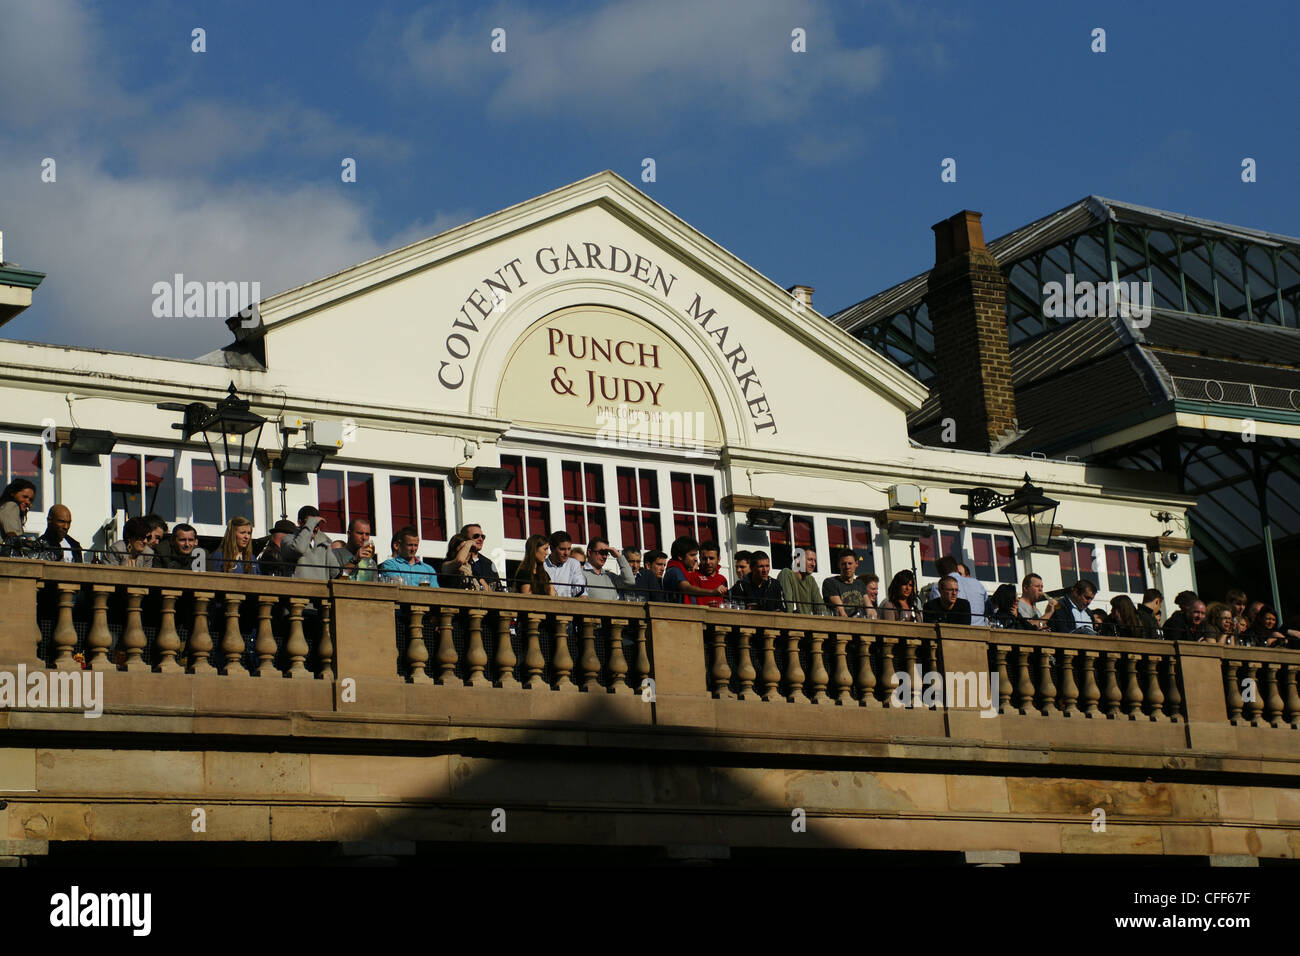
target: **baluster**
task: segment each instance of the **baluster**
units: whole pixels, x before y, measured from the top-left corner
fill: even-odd
[[[196,675],[217,673],[217,668],[209,661],[213,646],[208,620],[208,606],[215,593],[196,591],[193,593],[194,603],[194,619],[188,641],[187,653],[188,659],[188,672]]]
[[[774,648],[774,643],[780,631],[772,628],[762,628],[763,646],[763,663],[762,676],[764,687],[763,700],[770,702],[782,699],[779,690],[781,675],[775,661]]]
[[[1101,716],[1099,705],[1101,693],[1097,683],[1095,673],[1098,655],[1096,651],[1085,650],[1079,655],[1082,665],[1083,677],[1082,700],[1084,717],[1093,718]]]
[[[786,637],[787,651],[786,680],[788,692],[786,699],[790,702],[803,702],[807,699],[801,693],[803,684],[806,676],[799,658],[799,647],[805,632],[801,631],[788,631]]]
[[[739,698],[743,700],[750,700],[758,697],[753,685],[757,677],[757,672],[754,666],[751,650],[751,639],[756,631],[751,627],[738,627],[739,639],[737,673],[739,684]]]
[[[305,662],[309,652],[309,647],[304,635],[303,618],[308,599],[304,597],[289,597],[289,628],[285,649],[288,660],[288,669],[287,676],[292,679],[310,679],[314,676],[306,669]]]
[[[582,690],[589,693],[604,692],[599,682],[600,672],[600,664],[596,649],[595,631],[599,619],[583,614],[581,621],[581,635],[582,649],[579,663],[582,671]]]
[[[512,620],[508,611],[502,610],[497,613],[497,644],[495,657],[498,675],[497,688],[519,688],[520,684],[514,675],[517,659],[512,645],[511,634]]]
[[[1240,661],[1224,661],[1224,676],[1225,698],[1230,723],[1235,723],[1242,716],[1243,700],[1237,678]]]
[[[426,672],[426,664],[430,657],[423,636],[425,614],[429,611],[429,606],[419,605],[411,605],[408,614],[406,660],[408,667],[408,681],[415,684],[433,684],[433,678]]]
[[[922,680],[916,662],[916,654],[920,641],[909,637],[900,642],[903,651],[904,669],[911,683],[911,698],[909,706],[914,709],[922,706]]]
[[[488,611],[478,608],[470,608],[468,612],[470,620],[469,629],[469,639],[466,656],[469,672],[465,680],[465,685],[473,687],[490,685],[485,673],[488,659],[482,638],[482,623]]]
[[[175,626],[175,601],[184,593],[177,589],[162,589],[161,594],[161,614],[160,629],[155,643],[159,654],[159,661],[154,669],[161,673],[182,673],[184,669],[175,659],[181,645]]]
[[[335,676],[333,669],[334,654],[333,631],[331,607],[332,602],[328,599],[321,599],[319,603],[321,620],[321,628],[317,651],[320,671],[319,676],[322,680],[333,681]]]
[[[713,658],[710,673],[713,686],[713,698],[718,699],[734,699],[735,695],[730,690],[731,669],[726,659],[726,648],[727,638],[732,628],[726,625],[712,625],[712,636]]]
[[[644,617],[637,621],[636,641],[637,647],[635,661],[635,670],[633,688],[634,693],[641,693],[643,689],[643,681],[649,679],[651,667],[648,652],[648,641],[647,634],[648,622]]]
[[[125,653],[125,662],[120,668],[127,671],[147,671],[151,669],[143,662],[142,653],[146,645],[146,639],[141,620],[141,602],[148,593],[148,587],[126,587],[127,598],[126,619],[121,643]]]
[[[109,595],[115,592],[115,585],[92,585],[92,623],[88,634],[87,643],[88,652],[87,659],[88,668],[92,670],[116,670],[116,666],[108,659],[108,651],[112,642],[112,637],[107,625],[107,603]]]
[[[1245,662],[1244,668],[1246,673],[1245,680],[1249,682],[1252,692],[1247,700],[1243,693],[1243,710],[1245,718],[1249,721],[1252,726],[1258,726],[1258,721],[1263,709],[1258,678],[1258,662]]]
[[[1039,657],[1038,661],[1039,667],[1038,707],[1044,716],[1049,716],[1060,713],[1056,700],[1057,689],[1053,679],[1051,664],[1051,658],[1055,653],[1056,649],[1052,647],[1039,647],[1038,651]]]
[[[274,660],[278,650],[272,630],[271,618],[272,612],[279,602],[279,597],[275,595],[258,595],[258,622],[255,649],[258,659],[257,677],[281,677],[275,666]]]
[[[57,587],[58,591],[58,612],[57,621],[53,637],[56,651],[53,667],[59,670],[81,670],[81,665],[73,658],[77,638],[72,616],[73,608],[80,586],[75,584],[59,583]]]
[[[1264,696],[1265,710],[1265,718],[1272,727],[1280,727],[1283,706],[1283,702],[1279,689],[1279,678],[1280,663],[1270,662],[1265,664],[1265,692]]]
[[[623,650],[623,636],[631,622],[623,618],[611,618],[609,624],[609,654],[608,671],[610,676],[608,691],[613,694],[631,690],[626,681],[628,666]]]
[[[1016,650],[1018,679],[1017,684],[1017,711],[1022,715],[1028,715],[1032,712],[1036,713],[1034,705],[1035,688],[1030,673],[1030,659],[1033,649],[1028,646],[1017,646]]]
[[[872,659],[873,643],[871,635],[859,634],[857,640],[859,655],[856,683],[858,694],[858,702],[860,706],[865,706],[875,698],[876,678]]]
[[[1296,664],[1288,663],[1284,671],[1284,677],[1286,686],[1285,697],[1286,702],[1284,717],[1286,722],[1294,727],[1300,720],[1300,690],[1297,686]]]
[[[1122,655],[1127,662],[1125,670],[1125,683],[1123,703],[1123,712],[1133,721],[1142,713],[1142,704],[1143,696],[1139,682],[1138,674],[1140,654],[1127,653]]]
[[[1118,652],[1105,651],[1101,656],[1104,663],[1104,686],[1102,692],[1102,708],[1108,719],[1113,719],[1118,717],[1120,713],[1120,705],[1122,700],[1117,671]]]
[[[578,691],[578,686],[570,678],[574,664],[568,645],[568,635],[573,616],[556,614],[555,619],[555,645],[552,662],[555,689],[562,691]]]
[[[1165,696],[1165,712],[1171,722],[1180,722],[1182,718],[1182,698],[1178,683],[1178,655],[1169,653],[1166,657],[1167,667],[1167,692]]]
[[[455,685],[460,683],[455,672],[458,657],[453,638],[453,621],[459,609],[452,607],[439,607],[440,617],[439,625],[440,637],[437,658],[439,669],[437,683],[441,685]]]
[[[1145,657],[1144,664],[1147,678],[1146,683],[1145,710],[1151,721],[1156,722],[1163,716],[1164,695],[1160,685],[1158,670],[1162,655],[1152,654]]]
[[[810,632],[810,674],[811,692],[809,696],[812,703],[818,704],[830,701],[826,691],[829,680],[829,675],[826,669],[823,650],[824,643],[828,635],[820,632]]]
[[[1076,704],[1079,694],[1074,671],[1074,662],[1078,651],[1063,648],[1061,652],[1062,658],[1062,678],[1060,691],[1061,697],[1061,709],[1063,716],[1068,717],[1078,716],[1080,712]]]
[[[938,672],[937,659],[937,639],[927,638],[921,641],[920,649],[921,653],[920,655],[924,661],[924,670],[928,673],[933,673]]]
[[[524,685],[527,689],[534,690],[550,689],[543,679],[545,662],[540,646],[538,631],[540,622],[546,618],[544,614],[524,612],[525,630],[525,652],[524,667],[526,679]]]
[[[240,628],[240,611],[245,594],[225,593],[225,607],[226,625],[221,647],[226,659],[224,674],[231,677],[250,676],[241,659],[245,650],[245,643]]]
[[[879,678],[877,688],[883,708],[890,708],[896,684],[895,675],[895,658],[894,654],[897,641],[895,637],[882,635],[880,642]]]
[[[1006,645],[996,645],[994,649],[996,672],[998,683],[998,714],[1010,714],[1011,708],[1012,686],[1007,665],[1007,657],[1013,647]]]
[[[849,634],[842,632],[838,632],[833,636],[836,642],[835,653],[835,669],[833,679],[833,698],[837,704],[843,706],[856,704],[852,694],[852,677],[847,664],[847,647],[851,638]]]

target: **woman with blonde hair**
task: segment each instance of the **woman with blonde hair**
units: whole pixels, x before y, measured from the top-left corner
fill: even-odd
[[[252,523],[248,518],[236,517],[230,520],[219,547],[209,558],[208,566],[211,571],[239,574],[260,574],[260,568],[253,554],[252,545]]]

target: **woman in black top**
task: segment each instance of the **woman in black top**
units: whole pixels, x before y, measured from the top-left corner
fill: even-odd
[[[520,593],[547,596],[553,595],[550,578],[545,569],[544,564],[550,550],[548,538],[543,535],[532,535],[526,542],[524,556],[515,573],[516,590]]]
[[[1018,599],[1015,586],[1011,584],[1003,584],[994,593],[991,599],[993,607],[993,612],[990,619],[991,626],[1011,629],[1034,630],[1033,626],[1021,618],[1019,614]]]

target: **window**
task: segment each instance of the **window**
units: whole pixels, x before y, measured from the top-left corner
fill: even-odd
[[[919,539],[922,575],[938,576],[937,559],[945,555],[952,555],[961,561],[961,531],[938,529],[927,539]]]
[[[792,567],[795,548],[816,550],[813,517],[804,515],[791,515],[785,529],[781,531],[770,532],[771,565],[774,570],[783,570]]]
[[[655,470],[619,467],[616,475],[622,548],[639,548],[643,550],[663,550],[660,532],[660,510],[657,477]]]
[[[1060,553],[1060,563],[1063,585],[1069,589],[1077,579],[1086,579],[1099,584],[1096,546],[1091,544],[1078,542]]]
[[[375,512],[374,479],[371,473],[333,470],[322,470],[318,475],[318,509],[326,520],[325,531],[336,534],[344,533],[353,520],[368,522],[373,533],[375,525]]]
[[[192,461],[192,494],[194,523],[222,527],[232,518],[242,516],[252,520],[254,516],[251,474],[236,476],[219,476],[215,465],[210,461],[196,461]]]
[[[123,510],[127,517],[156,514],[169,523],[176,521],[176,489],[174,461],[172,456],[159,456],[131,453],[113,453],[110,457],[110,513]]]
[[[1105,545],[1107,570],[1108,590],[1118,593],[1141,594],[1147,586],[1144,567],[1144,549],[1117,545]]]
[[[672,472],[670,479],[674,518],[674,537],[689,536],[700,542],[709,541],[718,541],[718,530],[715,507],[713,479],[709,476]]]
[[[32,514],[39,514],[45,510],[42,501],[42,466],[43,462],[42,449],[39,444],[0,441],[0,472],[3,476],[3,483],[0,487],[7,486],[11,481],[21,478],[31,481],[35,488],[35,497],[30,509]]]
[[[445,486],[442,479],[406,477],[390,477],[390,504],[393,533],[407,525],[417,528],[422,540],[442,541],[447,540],[445,502]]]
[[[534,534],[550,534],[549,506],[549,491],[546,460],[538,458],[517,456],[501,456],[502,467],[511,470],[514,478],[502,494],[503,524],[506,538],[525,539]]]
[[[596,465],[567,461],[561,463],[565,529],[575,543],[585,543],[598,536],[607,538],[603,467]]]
[[[872,528],[870,520],[831,518],[827,518],[829,556],[829,565],[823,569],[828,573],[838,573],[838,561],[846,553],[852,553],[859,559],[858,574],[874,573],[874,554],[872,548]]]
[[[973,573],[979,581],[1015,584],[1017,580],[1014,553],[1015,542],[1011,536],[971,532]]]

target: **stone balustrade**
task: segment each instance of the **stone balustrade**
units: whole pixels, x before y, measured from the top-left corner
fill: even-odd
[[[45,841],[189,841],[193,807],[212,809],[211,840],[296,841],[384,839],[653,845],[682,843],[795,848],[805,846],[1047,853],[1112,853],[1293,858],[1300,855],[1300,804],[1290,783],[1300,777],[1300,654],[1293,651],[493,593],[0,560],[0,677],[21,673],[102,680],[102,719],[32,699],[0,706],[0,787],[9,791],[0,834],[31,848]],[[510,838],[494,832],[487,821],[501,807],[510,809]],[[809,832],[791,831],[791,808],[807,812]],[[1094,827],[1098,808],[1107,812],[1108,829]]]
[[[899,732],[905,726],[920,735],[989,734],[992,727],[962,722],[975,710],[1002,718],[1028,740],[1071,739],[1068,723],[1160,724],[1163,743],[1193,749],[1206,726],[1282,732],[1300,727],[1299,653],[1279,650],[755,612],[672,605],[593,601],[350,582],[310,582],[270,577],[114,568],[0,559],[0,662],[64,671],[73,669],[191,677],[315,679],[333,686],[345,678],[430,689],[581,692],[632,698],[649,685],[660,698],[712,700],[714,706],[819,705],[821,710],[865,712],[851,721],[828,714],[821,719],[826,733],[852,736]],[[767,706],[740,720],[781,728],[787,721]],[[727,724],[729,709],[703,722]],[[1046,717],[1058,731],[1031,729]],[[938,724],[926,713],[954,711]],[[951,700],[954,685],[971,692]],[[992,698],[982,706],[976,689]]]

